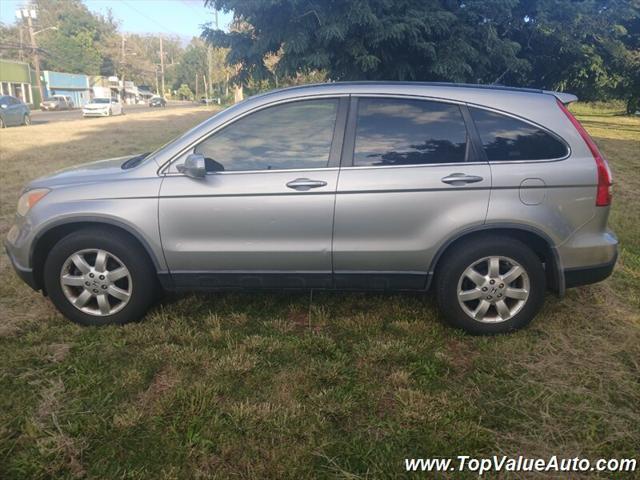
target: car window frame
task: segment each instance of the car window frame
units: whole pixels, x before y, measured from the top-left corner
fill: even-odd
[[[206,176],[211,175],[237,175],[242,174],[296,172],[337,170],[340,166],[349,106],[349,94],[332,94],[312,95],[288,98],[262,104],[241,113],[216,126],[207,132],[195,139],[173,156],[158,169],[158,174],[164,176],[185,176],[185,174],[175,171],[175,165],[185,160],[186,156],[192,153],[198,145],[222,130],[232,125],[243,118],[271,107],[307,101],[320,100],[337,100],[338,102],[334,127],[332,135],[328,162],[326,167],[286,169],[239,170],[233,171],[206,172]]]
[[[486,157],[478,147],[476,128],[470,128],[471,117],[466,102],[451,99],[418,95],[388,94],[378,94],[369,93],[365,94],[351,94],[347,124],[341,159],[341,169],[378,169],[401,168],[427,168],[443,166],[486,164]],[[400,165],[354,165],[356,135],[357,131],[357,120],[359,100],[371,98],[407,100],[414,100],[458,106],[467,132],[467,144],[464,162],[427,163]]]
[[[548,128],[531,120],[513,113],[486,106],[467,102],[466,104],[470,125],[474,132],[474,141],[476,142],[479,153],[485,162],[494,165],[532,163],[544,163],[564,161],[573,155],[570,143],[561,136]],[[471,108],[474,108],[505,116],[532,126],[541,130],[557,140],[565,146],[567,152],[565,156],[551,159],[504,160],[489,160],[486,153],[479,131],[471,114]]]

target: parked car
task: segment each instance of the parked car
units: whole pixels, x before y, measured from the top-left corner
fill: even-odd
[[[153,96],[149,101],[149,106],[152,107],[165,107],[167,103],[165,99],[163,97],[157,96]]]
[[[601,281],[610,275],[616,261],[618,240],[606,226],[611,202],[612,176],[603,155],[565,105],[577,98],[566,93],[499,87],[441,84],[357,82],[295,87],[257,96],[224,110],[152,154],[94,162],[30,182],[19,201],[16,224],[10,230],[6,245],[16,271],[32,288],[44,291],[63,314],[82,325],[119,324],[140,318],[152,303],[158,286],[170,291],[268,288],[425,291],[433,286],[442,313],[451,324],[477,334],[507,332],[527,325],[541,308],[547,289],[562,295],[566,288]]]
[[[71,97],[62,95],[54,95],[41,102],[41,111],[62,110],[68,110],[74,108],[74,103]]]
[[[16,97],[5,95],[0,97],[0,128],[4,128],[9,126],[24,125],[31,125],[31,120],[30,109],[26,104]]]
[[[84,117],[95,116],[104,116],[121,115],[125,113],[121,102],[114,98],[94,98],[91,102],[85,105],[82,109],[82,113]]]

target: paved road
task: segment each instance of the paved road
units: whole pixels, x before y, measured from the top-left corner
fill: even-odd
[[[82,114],[80,108],[68,111],[48,111],[32,110],[31,115],[33,124],[39,124],[77,120],[82,118]],[[137,115],[135,114],[157,109],[144,105],[125,105],[124,108],[126,115]],[[188,102],[169,102],[165,108],[166,109],[181,108],[197,106],[197,104]]]

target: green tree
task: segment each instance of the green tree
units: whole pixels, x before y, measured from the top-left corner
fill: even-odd
[[[637,83],[637,33],[636,19],[640,16],[640,0],[355,0],[347,2],[308,0],[205,0],[205,5],[234,13],[236,27],[225,33],[206,26],[202,36],[215,45],[229,48],[228,62],[238,67],[237,81],[258,82],[275,77],[281,78],[324,71],[331,80],[408,80],[497,83],[573,91],[586,100],[627,96]],[[279,56],[275,69],[270,67],[267,60],[274,55]]]
[[[206,28],[203,36],[215,44],[230,48],[229,63],[240,65],[239,78],[244,81],[249,78],[260,79],[271,76],[264,61],[269,55],[278,54],[277,73],[282,77],[315,71],[326,71],[329,78],[336,80],[369,79],[404,80],[494,81],[499,72],[506,70],[521,71],[527,64],[518,58],[519,44],[498,34],[510,19],[514,0],[472,0],[467,2],[408,0],[356,0],[348,2],[321,2],[310,0],[287,0],[247,2],[240,0],[206,0],[207,4],[218,9],[233,10],[236,19],[247,26],[227,33]]]
[[[576,92],[582,99],[591,100],[622,96],[631,73],[627,68],[631,59],[631,45],[625,42],[628,32],[627,28],[640,14],[639,2],[635,0],[584,0],[580,1],[558,0],[530,0],[518,2],[514,10],[515,21],[508,35],[522,46],[519,56],[531,66],[526,75],[508,74],[506,80],[514,84]]]
[[[203,75],[207,72],[207,48],[203,41],[195,37],[185,50],[180,59],[180,64],[175,70],[175,76],[173,80],[173,89],[179,89],[183,85],[187,85],[191,92],[198,90],[202,92]],[[200,85],[196,89],[196,78]]]
[[[179,98],[183,100],[192,100],[194,97],[194,95],[190,88],[187,84],[182,84],[178,89],[176,93]]]
[[[37,0],[36,4],[38,12],[38,29],[44,29],[50,27],[57,28],[43,32],[38,38],[38,42],[44,53],[41,68],[72,73],[100,74],[105,58],[102,48],[107,39],[115,34],[117,26],[110,16],[104,17],[91,13],[81,0]]]

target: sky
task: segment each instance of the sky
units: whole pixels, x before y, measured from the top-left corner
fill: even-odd
[[[110,8],[114,17],[119,23],[121,30],[132,33],[164,33],[168,35],[176,35],[186,40],[201,34],[201,25],[208,22],[212,22],[214,18],[213,9],[203,8],[204,0],[82,0],[92,12],[105,14]],[[15,10],[27,2],[23,0],[0,0],[0,22],[7,24],[15,23]],[[219,24],[223,29],[229,24],[232,18],[232,14],[219,12]]]

